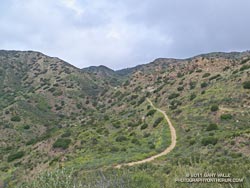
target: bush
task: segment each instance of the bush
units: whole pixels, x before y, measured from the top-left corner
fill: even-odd
[[[157,127],[159,124],[159,122],[160,124],[162,120],[163,122],[163,117],[160,117],[156,119],[153,125],[153,127]]]
[[[182,102],[178,100],[173,100],[173,102],[172,100],[170,104],[173,106],[178,106],[182,104]]]
[[[141,126],[141,130],[146,129],[148,126],[148,124],[144,124]]]
[[[120,150],[118,149],[120,148],[113,146],[110,148],[110,152],[115,153],[113,152],[118,152]]]
[[[195,71],[198,73],[202,72],[202,69],[199,69]]]
[[[184,74],[180,72],[178,72],[177,75],[178,78],[180,78],[184,76]]]
[[[247,59],[243,59],[240,64],[244,64],[248,62],[250,59],[250,58],[245,58]]]
[[[190,101],[191,101],[196,98],[196,94],[194,93],[193,92],[190,96]]]
[[[215,145],[218,141],[218,139],[214,137],[210,136],[208,137],[206,137],[201,140],[202,145],[205,146],[210,145],[208,144]]]
[[[223,114],[220,116],[221,120],[228,120],[232,119],[232,115],[230,114]]]
[[[181,86],[176,89],[179,91],[183,91],[185,89],[183,88],[185,87]]]
[[[219,74],[216,75],[209,78],[210,82],[211,81],[220,77],[222,76]]]
[[[217,110],[219,109],[218,105],[212,105],[210,110],[213,112],[219,111]]]
[[[196,82],[192,81],[189,83],[190,89],[190,90],[194,89],[196,86]]]
[[[22,121],[20,120],[22,119],[18,116],[13,116],[11,119],[11,121],[18,122]]]
[[[68,148],[70,143],[72,142],[70,141],[72,140],[68,139],[59,138],[59,140],[58,138],[54,144],[53,143],[53,148],[58,148],[67,149]]]
[[[212,74],[208,73],[204,73],[206,74],[203,74],[202,78],[205,78],[210,76]]]
[[[138,145],[140,145],[140,141],[136,138],[133,138],[131,141],[131,143]]]
[[[25,125],[24,124],[23,129],[27,129],[25,130],[30,129],[30,125]]]
[[[243,84],[243,88],[246,89],[250,89],[250,81],[245,81]]]
[[[176,98],[180,96],[181,95],[177,93],[173,93],[169,95],[168,99],[172,99]]]
[[[229,70],[230,68],[231,67],[227,66],[223,68],[223,71]]]
[[[141,98],[140,99],[137,103],[137,105],[140,105],[145,101],[146,97],[145,96]]]
[[[64,133],[63,133],[61,137],[67,137],[71,136],[71,132],[68,130]]]
[[[15,160],[23,157],[25,153],[23,152],[25,151],[20,151],[16,153],[14,153],[9,155],[7,159],[8,162],[11,162]]]
[[[212,123],[208,125],[206,129],[206,131],[208,131],[217,130],[218,128],[217,124]]]
[[[146,115],[147,116],[151,116],[155,114],[156,110],[153,109],[149,111]]]
[[[202,83],[201,84],[201,88],[204,88],[208,86],[208,83],[204,82]]]
[[[116,142],[122,142],[127,140],[127,137],[126,137],[122,135],[120,137],[119,135],[116,139]]]
[[[189,142],[189,145],[194,145],[196,143],[195,139],[191,139]]]
[[[250,69],[250,65],[243,65],[240,69],[240,71],[244,71],[245,70]]]
[[[48,90],[52,93],[57,89],[53,87]]]

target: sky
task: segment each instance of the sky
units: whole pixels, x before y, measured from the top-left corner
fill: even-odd
[[[225,52],[250,50],[250,26],[249,22],[250,18],[250,0],[214,0],[24,0],[0,0],[0,49],[11,50],[29,50],[38,51],[50,56],[58,57],[80,68],[91,66],[104,65],[116,70],[150,62],[157,58],[163,57],[168,58],[188,58],[203,53],[222,51]]]

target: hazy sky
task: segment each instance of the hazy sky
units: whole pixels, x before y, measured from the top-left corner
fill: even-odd
[[[80,68],[86,67],[92,65],[105,65],[114,69],[119,69],[132,66],[143,63],[147,63],[159,57],[167,57],[182,58],[189,57],[203,53],[215,51],[241,51],[250,49],[250,26],[249,22],[250,18],[250,0],[24,0],[0,0],[0,49],[19,50],[33,50],[42,52],[48,55],[58,57]]]

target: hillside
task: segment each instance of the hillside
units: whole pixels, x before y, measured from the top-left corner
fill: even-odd
[[[36,177],[47,170],[52,171],[62,168],[68,170],[73,168],[74,173],[78,180],[87,179],[93,187],[92,183],[96,181],[93,177],[100,178],[104,177],[94,174],[101,171],[107,179],[113,179],[122,185],[121,180],[132,183],[126,187],[144,187],[185,187],[189,184],[175,182],[174,178],[184,178],[186,173],[197,173],[208,172],[231,173],[233,177],[244,177],[245,181],[241,184],[233,184],[233,187],[248,187],[250,183],[250,152],[249,148],[250,132],[250,52],[216,53],[205,54],[182,60],[161,58],[147,64],[124,70],[115,71],[103,66],[86,68],[81,70],[57,58],[52,58],[37,52],[0,51],[0,117],[0,187],[11,187],[24,181],[34,180],[39,183]],[[171,142],[171,136],[166,121],[161,113],[153,109],[146,99],[150,99],[153,104],[168,114],[176,130],[177,138],[177,145],[168,155],[160,157],[149,163],[114,170],[115,165],[141,160],[159,153],[169,146]],[[197,184],[196,187],[209,187],[209,184]],[[89,171],[94,175],[90,178],[86,175]],[[228,184],[219,184],[223,187],[228,187]],[[113,173],[118,174],[115,179]]]

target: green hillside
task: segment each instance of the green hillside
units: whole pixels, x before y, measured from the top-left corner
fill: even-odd
[[[52,58],[37,52],[0,51],[0,174],[0,187],[140,187],[159,188],[164,187],[177,188],[196,187],[200,188],[217,187],[250,187],[250,58],[250,52],[216,53],[206,54],[183,60],[161,58],[147,64],[124,70],[114,71],[104,66],[79,69],[57,58]],[[230,178],[244,178],[243,183],[179,183],[174,180],[181,178],[185,178],[187,174],[212,173],[230,173]],[[171,134],[167,122],[162,113],[153,109],[147,99],[151,100],[156,107],[166,112],[175,128],[177,136],[177,144],[171,152],[150,162],[129,167],[125,165],[117,170],[116,165],[142,160],[155,155],[165,150],[171,143]]]

